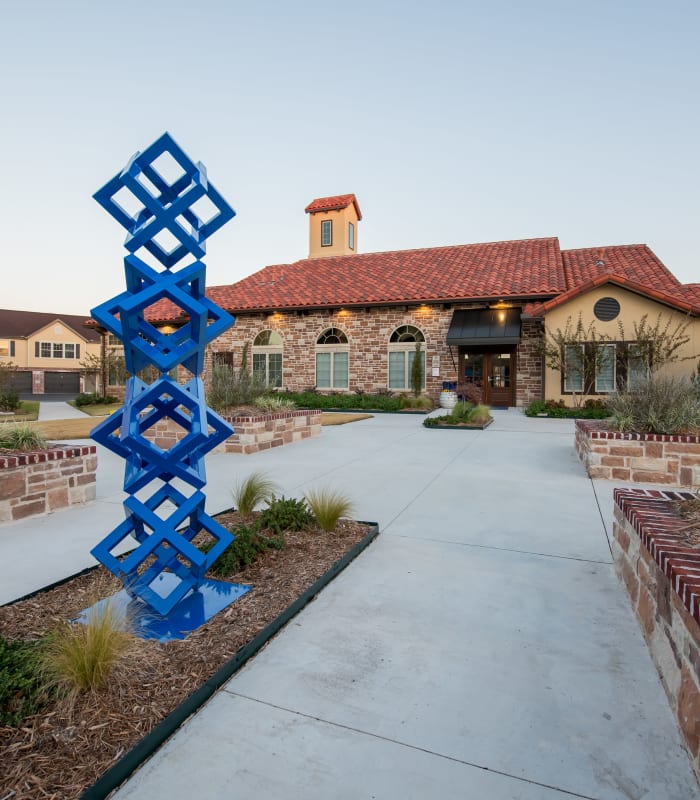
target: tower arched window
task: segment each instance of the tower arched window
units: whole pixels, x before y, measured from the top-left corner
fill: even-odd
[[[316,387],[320,389],[349,389],[349,344],[346,334],[338,328],[331,327],[324,330],[317,339],[316,346]]]

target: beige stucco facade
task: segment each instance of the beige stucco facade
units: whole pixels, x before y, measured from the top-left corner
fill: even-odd
[[[343,209],[326,211],[318,211],[309,214],[309,258],[315,258],[353,254],[358,252],[358,218],[355,203],[351,203]],[[331,244],[327,245],[322,244],[322,227],[324,222],[330,223],[331,231]]]
[[[574,327],[580,316],[584,329],[593,324],[596,332],[609,338],[610,343],[630,342],[634,340],[635,323],[639,324],[646,314],[647,326],[655,327],[660,314],[662,330],[669,322],[669,333],[679,326],[687,326],[685,333],[689,338],[689,342],[678,350],[678,359],[660,369],[660,373],[678,376],[689,375],[695,370],[700,354],[700,319],[614,284],[605,284],[579,295],[547,312],[545,319],[545,332],[565,331],[568,319]],[[573,394],[562,391],[562,377],[559,371],[545,368],[544,399],[563,400],[570,406],[573,402]],[[620,304],[620,311],[616,320],[602,321],[596,318],[594,311],[595,303],[604,298],[613,298]],[[590,394],[583,397],[600,397],[600,394]]]

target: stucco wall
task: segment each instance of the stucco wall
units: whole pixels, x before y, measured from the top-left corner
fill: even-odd
[[[634,322],[639,323],[646,313],[648,326],[655,326],[660,312],[662,316],[662,328],[669,319],[671,332],[679,324],[690,322],[686,332],[690,339],[689,343],[677,352],[681,359],[662,368],[665,374],[678,375],[690,375],[693,371],[700,353],[700,319],[689,317],[683,313],[614,285],[606,285],[596,288],[550,311],[546,316],[545,327],[547,331],[565,330],[568,317],[574,327],[577,323],[580,312],[584,329],[593,323],[597,333],[608,335],[612,342],[622,341],[620,323],[624,330],[624,339],[631,342],[634,338]],[[561,373],[546,367],[545,374],[545,399],[563,400],[572,405],[572,395],[561,391]],[[620,313],[617,319],[607,322],[599,321],[594,314],[594,304],[603,297],[612,297],[620,303]],[[696,356],[690,360],[680,360],[689,356]]]

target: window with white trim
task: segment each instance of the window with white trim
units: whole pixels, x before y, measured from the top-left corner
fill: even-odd
[[[388,348],[388,388],[398,390],[412,389],[411,374],[416,353],[416,343],[425,343],[425,336],[420,329],[412,325],[403,325],[393,331],[390,337]],[[421,352],[423,381],[421,389],[425,390],[425,346],[421,344]]]
[[[261,382],[270,387],[282,387],[282,367],[283,345],[282,337],[277,331],[269,330],[264,330],[257,335],[253,343],[253,373]]]
[[[343,331],[337,328],[331,327],[322,332],[317,340],[316,349],[316,387],[322,389],[349,389],[349,345],[347,337]]]
[[[80,359],[80,343],[74,343],[40,342],[35,340],[34,347],[34,354],[36,358],[67,359]]]
[[[354,250],[355,248],[355,228],[353,223],[349,221],[348,226],[348,241],[349,249]]]
[[[332,220],[322,220],[321,223],[321,246],[332,246]]]

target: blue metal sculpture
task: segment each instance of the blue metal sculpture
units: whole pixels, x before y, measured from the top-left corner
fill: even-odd
[[[123,342],[128,378],[124,408],[93,429],[92,438],[126,460],[124,490],[130,495],[124,503],[126,519],[91,551],[95,558],[121,579],[130,596],[140,598],[160,615],[166,615],[203,582],[206,571],[233,540],[233,536],[204,512],[205,455],[234,431],[230,425],[206,406],[202,380],[205,346],[234,323],[234,318],[205,297],[205,240],[236,214],[208,180],[203,164],[192,162],[167,132],[141,153],[137,153],[125,168],[93,196],[128,232],[124,247],[131,253],[124,260],[127,290],[92,310],[92,318]],[[159,330],[146,318],[146,310],[163,299],[180,308],[187,321],[169,334]],[[144,437],[145,432],[164,417],[172,420],[186,431],[183,439],[166,451]],[[182,364],[194,377],[182,386],[166,374]],[[158,160],[166,156],[179,172],[170,182],[158,168]],[[117,558],[114,551],[130,537],[139,544],[123,561]],[[214,546],[205,554],[191,543],[193,538],[204,531]],[[134,254],[143,247],[165,268],[158,272]],[[149,366],[155,367],[161,376],[149,385],[137,377],[138,372]],[[204,199],[213,214],[205,221],[195,206]],[[124,193],[139,209],[132,215],[124,209]],[[175,271],[174,267],[189,254],[195,261]],[[167,238],[176,243],[168,250],[162,241]],[[142,490],[148,495],[145,500],[135,497]]]

